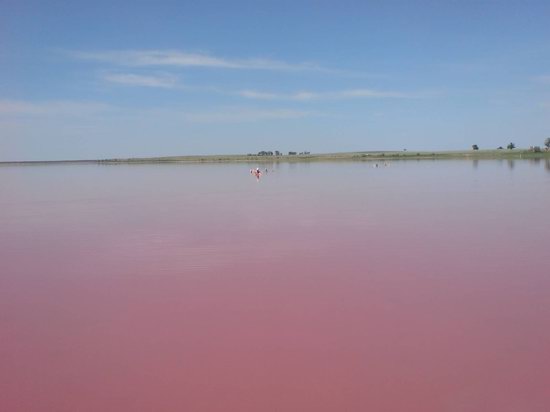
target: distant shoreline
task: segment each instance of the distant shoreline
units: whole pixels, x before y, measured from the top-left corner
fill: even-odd
[[[129,158],[68,160],[20,161],[8,161],[0,162],[0,166],[19,165],[44,165],[67,164],[153,164],[168,163],[255,163],[332,161],[373,161],[396,160],[434,160],[457,159],[523,159],[550,158],[550,151],[535,152],[525,149],[516,149],[512,150],[504,149],[502,150],[436,151],[375,151],[290,155],[201,155]]]

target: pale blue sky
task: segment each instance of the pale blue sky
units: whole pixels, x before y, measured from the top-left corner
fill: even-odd
[[[369,150],[426,150],[465,149],[476,143],[482,148],[494,148],[512,141],[519,146],[541,145],[550,132],[550,1],[485,2],[439,1],[424,2],[278,1],[167,2],[121,1],[44,1],[0,0],[0,160],[21,160],[258,152],[262,150],[308,150],[314,152]]]

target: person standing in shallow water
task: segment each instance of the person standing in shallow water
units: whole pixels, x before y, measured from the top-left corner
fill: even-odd
[[[254,175],[259,180],[261,176],[262,173],[259,167],[255,169],[250,169],[250,173]],[[267,168],[266,171],[267,173]]]

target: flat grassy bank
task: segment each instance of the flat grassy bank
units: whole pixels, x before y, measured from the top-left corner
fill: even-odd
[[[27,161],[0,162],[0,165],[33,165],[56,164],[135,164],[158,163],[220,163],[224,162],[247,163],[299,162],[328,161],[373,161],[396,160],[417,160],[426,159],[433,160],[456,159],[521,159],[550,158],[550,151],[535,152],[524,149],[516,149],[512,150],[505,149],[501,150],[437,151],[376,151],[354,152],[331,153],[296,155],[273,155],[269,156],[251,155],[206,155],[128,158],[99,159],[89,160]]]

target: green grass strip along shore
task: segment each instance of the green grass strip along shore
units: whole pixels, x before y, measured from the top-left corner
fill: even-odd
[[[125,164],[170,163],[223,163],[227,162],[244,163],[302,162],[325,161],[373,161],[396,160],[415,160],[426,159],[433,160],[456,159],[528,159],[545,158],[550,159],[550,151],[535,152],[527,149],[516,149],[512,150],[505,149],[499,150],[441,151],[375,151],[351,152],[296,155],[273,155],[269,156],[251,155],[205,155],[127,158],[98,159],[94,160],[66,160],[44,161],[20,161],[0,162],[0,165],[34,165],[57,164]]]

